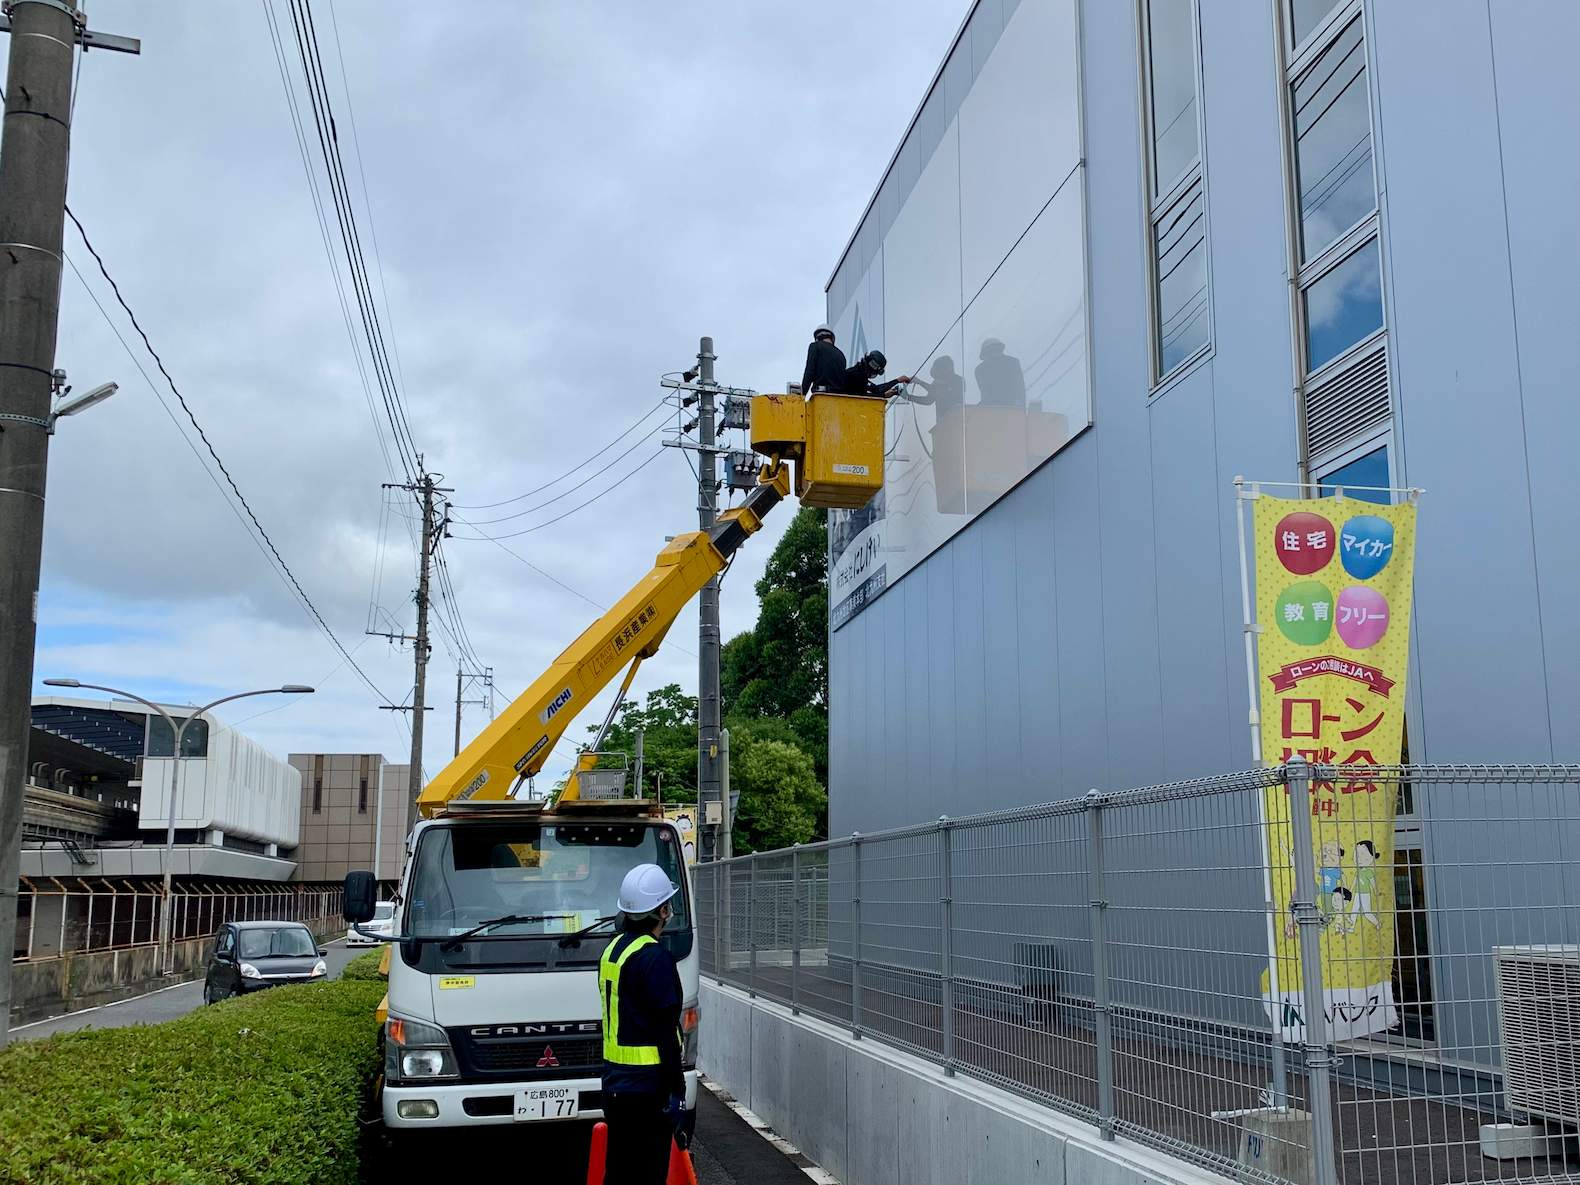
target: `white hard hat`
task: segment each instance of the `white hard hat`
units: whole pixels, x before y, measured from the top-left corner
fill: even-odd
[[[678,889],[669,879],[668,875],[656,864],[648,863],[633,867],[623,879],[618,899],[618,906],[621,912],[637,916],[652,913],[675,895]]]

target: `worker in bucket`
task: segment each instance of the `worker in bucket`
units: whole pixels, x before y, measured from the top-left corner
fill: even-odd
[[[868,353],[854,365],[845,370],[836,389],[842,394],[887,398],[895,388],[912,381],[912,375],[903,375],[883,383],[875,381],[885,371],[887,363],[886,357],[881,351],[873,350]]]
[[[657,939],[673,914],[670,902],[678,890],[659,866],[649,863],[636,866],[625,875],[617,898],[623,931],[608,945],[600,960],[598,983],[603,1040],[602,1097],[609,1138],[604,1185],[663,1185],[666,1179],[672,1138],[685,1142],[685,1083],[681,1058],[680,1029],[683,993],[675,959]]]
[[[801,387],[802,393],[808,395],[818,390],[837,390],[848,365],[845,354],[837,346],[834,332],[828,325],[820,325],[814,330],[813,341],[809,344]]]

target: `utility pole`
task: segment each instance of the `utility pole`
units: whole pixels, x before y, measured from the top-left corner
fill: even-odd
[[[97,44],[135,54],[138,42],[89,33],[72,4],[55,0],[15,0],[0,19],[0,29],[11,32],[3,127],[0,140],[0,553],[6,560],[0,567],[0,1046],[8,1039],[25,777],[27,766],[48,447],[62,268],[63,230],[69,155],[74,46]]]
[[[454,755],[458,755],[461,741],[462,707],[466,705],[491,707],[491,698],[468,699],[463,698],[463,679],[483,679],[485,689],[492,696],[492,668],[488,667],[480,672],[466,672],[458,663],[456,689],[454,733]]]
[[[708,818],[709,804],[717,803],[723,811],[719,766],[720,700],[720,648],[719,579],[715,575],[702,589],[699,602],[699,677],[698,798],[701,818]],[[717,507],[715,388],[713,338],[702,336],[698,356],[698,410],[699,528],[706,533],[715,523]],[[719,824],[700,826],[700,859],[707,861],[715,858],[720,828]]]
[[[419,576],[416,596],[417,622],[415,635],[377,631],[367,631],[398,641],[411,641],[414,645],[415,666],[411,731],[412,743],[408,783],[413,801],[423,788],[422,770],[426,675],[431,647],[428,632],[431,566],[440,532],[448,522],[448,514],[442,522],[436,521],[436,494],[455,492],[452,488],[436,486],[436,477],[423,469],[423,457],[418,454],[418,481],[403,483],[384,483],[384,488],[401,489],[419,496],[422,508],[422,529],[419,552]]]

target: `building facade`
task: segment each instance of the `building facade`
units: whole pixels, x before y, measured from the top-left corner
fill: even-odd
[[[863,512],[832,516],[830,531],[830,834],[836,836],[1245,768],[1252,764],[1233,480],[1421,489],[1406,745],[1413,762],[1580,762],[1580,619],[1568,607],[1580,569],[1580,480],[1563,450],[1580,425],[1563,347],[1580,312],[1580,221],[1572,217],[1580,154],[1556,145],[1580,119],[1580,84],[1561,54],[1580,33],[1580,5],[1458,0],[1423,8],[1398,0],[982,0],[974,5],[828,283],[827,314],[848,354],[882,347],[893,371],[921,377],[912,398],[890,403],[884,492]],[[1420,906],[1418,938],[1446,976],[1462,942],[1434,914],[1428,935],[1424,863],[1467,869],[1488,859],[1485,828],[1432,816],[1431,795],[1405,796],[1395,835],[1398,907]],[[1201,855],[1207,866],[1260,869],[1259,855],[1226,849]],[[1459,873],[1465,902],[1489,875]],[[1461,1042],[1486,1011],[1460,1015]]]
[[[370,870],[381,882],[398,880],[403,861],[405,841],[415,820],[415,799],[409,784],[409,765],[390,765],[380,754],[298,753],[288,759],[301,776],[300,813],[302,824],[295,879],[312,883],[341,881],[349,871]]]
[[[163,717],[138,703],[49,696],[34,698],[24,819],[24,876],[162,876],[173,780],[176,794],[174,872],[179,876],[274,881],[289,878],[298,837],[300,796],[296,769],[238,731],[208,716],[184,729],[180,759],[173,757],[173,735]],[[168,704],[165,708],[180,725],[190,709]]]

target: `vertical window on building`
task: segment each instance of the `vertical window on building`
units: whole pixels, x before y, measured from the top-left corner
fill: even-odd
[[[1322,24],[1337,5],[1337,0],[1287,0],[1287,7],[1292,47],[1298,47]]]
[[[360,774],[358,808],[359,814],[366,814],[368,807],[369,783],[369,760],[368,756],[362,756],[360,763]]]
[[[1210,322],[1205,207],[1202,171],[1196,0],[1140,0],[1141,58],[1145,95],[1145,155],[1150,234],[1153,379],[1159,381],[1205,349],[1210,342]]]
[[[1298,76],[1292,87],[1296,175],[1300,206],[1302,263],[1312,260],[1375,210],[1377,203],[1374,175],[1366,61],[1361,18],[1355,17]]]
[[[314,758],[312,803],[312,812],[318,814],[322,812],[323,780],[323,759],[321,755]]]

